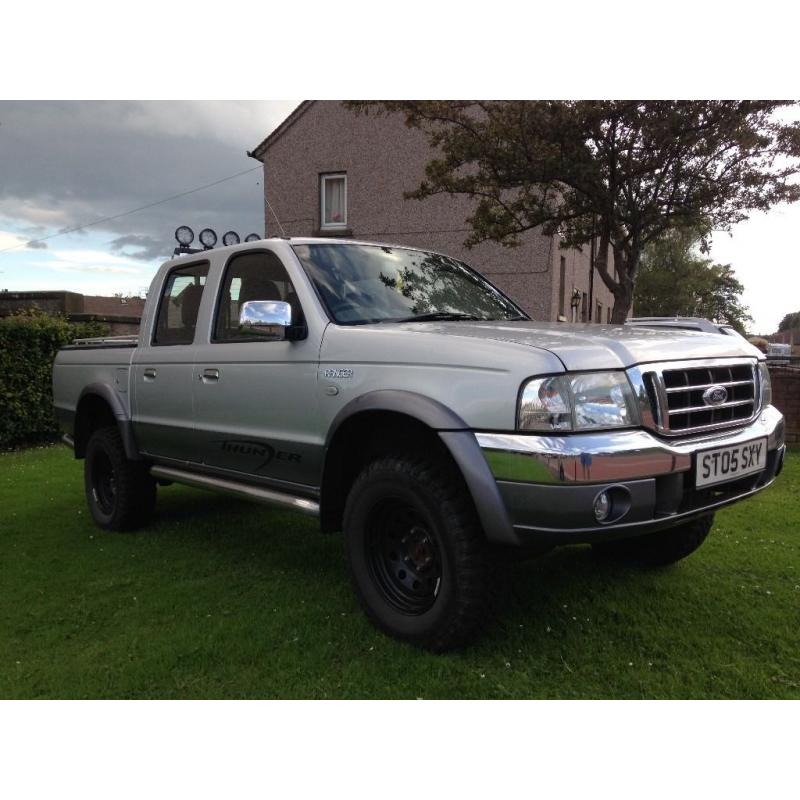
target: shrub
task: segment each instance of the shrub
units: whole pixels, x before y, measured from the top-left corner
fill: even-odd
[[[79,337],[100,336],[107,334],[107,326],[97,322],[71,323],[62,316],[49,314],[34,309],[0,319],[0,448],[55,439],[58,430],[52,404],[52,367],[55,356],[60,347]]]

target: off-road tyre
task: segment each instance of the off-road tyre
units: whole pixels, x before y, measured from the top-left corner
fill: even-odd
[[[469,492],[455,468],[445,462],[415,455],[379,457],[367,466],[356,479],[347,498],[343,524],[347,567],[358,598],[368,618],[381,630],[398,639],[435,652],[464,647],[486,620],[488,604],[488,550]]]
[[[660,567],[672,564],[690,555],[700,547],[707,537],[713,524],[714,514],[709,514],[676,527],[634,538],[593,544],[595,550],[599,553],[625,563],[647,567]]]
[[[86,497],[90,512],[96,524],[103,529],[117,531],[132,530],[145,524],[152,517],[156,500],[156,481],[151,477],[145,464],[127,459],[121,436],[116,425],[97,429],[90,437],[86,450],[84,468],[84,480]]]

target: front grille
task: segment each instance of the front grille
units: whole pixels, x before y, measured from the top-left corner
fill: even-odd
[[[728,361],[719,359],[712,362],[693,361],[643,367],[640,374],[652,415],[654,427],[664,433],[679,435],[744,424],[752,419],[758,411],[759,395],[756,366],[753,361]],[[723,402],[708,402],[703,395],[714,387],[724,387],[726,396]]]

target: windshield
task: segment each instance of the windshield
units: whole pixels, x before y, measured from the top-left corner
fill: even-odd
[[[334,243],[294,245],[294,250],[316,287],[332,318],[339,324],[358,324],[395,321],[422,321],[426,319],[448,319],[499,320],[527,319],[523,312],[497,289],[463,263],[439,254],[389,246]]]

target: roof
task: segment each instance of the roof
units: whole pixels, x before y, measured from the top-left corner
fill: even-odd
[[[307,111],[315,101],[307,100],[300,103],[270,134],[259,144],[251,151],[247,151],[247,155],[259,161],[263,161],[263,157],[267,149]]]
[[[246,251],[257,249],[260,244],[272,242],[286,242],[292,245],[315,244],[340,245],[355,245],[392,248],[418,251],[427,253],[448,254],[426,248],[420,248],[413,245],[367,240],[348,239],[328,236],[318,237],[284,237],[274,236],[251,242],[244,242],[234,245],[212,248],[208,250],[199,250],[190,254],[175,256],[162,264],[161,268],[172,268],[177,265],[194,263],[208,258],[211,253],[217,254],[222,253],[226,255],[238,251]]]

